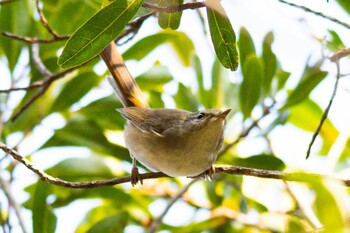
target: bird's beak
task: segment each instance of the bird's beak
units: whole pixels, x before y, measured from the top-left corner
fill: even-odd
[[[231,110],[232,109],[228,109],[224,111],[220,111],[222,112],[218,114],[217,118],[225,119],[228,114]]]

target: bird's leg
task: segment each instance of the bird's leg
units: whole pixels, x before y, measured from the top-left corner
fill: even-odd
[[[135,156],[131,156],[132,158],[132,163],[131,178],[131,182],[132,186],[136,185],[140,180],[140,182],[142,185],[143,183],[142,179],[138,171],[137,165],[136,164],[137,162],[135,158],[133,157]]]
[[[210,165],[212,166],[204,172],[203,171],[202,176],[205,180],[210,181],[212,180],[213,176],[215,173],[215,169],[214,165]]]

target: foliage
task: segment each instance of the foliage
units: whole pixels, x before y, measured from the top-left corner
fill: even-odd
[[[68,41],[55,38],[51,44],[40,43],[40,54],[35,53],[35,45],[4,36],[0,37],[0,62],[7,65],[8,80],[1,76],[1,89],[5,89],[5,80],[9,87],[38,84],[49,77],[38,67],[37,54],[48,71],[54,74],[73,68],[71,72],[54,81],[44,89],[44,85],[26,90],[23,95],[0,93],[1,141],[19,149],[26,157],[47,161],[45,171],[52,176],[71,181],[103,180],[130,174],[131,159],[121,140],[121,135],[125,121],[114,109],[123,107],[115,95],[108,91],[104,79],[108,72],[97,57],[102,50],[124,32],[129,23],[143,17],[147,23],[154,23],[148,15],[156,15],[159,26],[156,33],[148,33],[146,27],[136,28],[130,31],[137,36],[128,40],[122,56],[125,60],[136,66],[156,53],[159,58],[136,76],[136,80],[152,107],[175,107],[192,111],[207,108],[232,108],[227,125],[226,152],[218,157],[217,163],[279,171],[292,170],[294,166],[277,153],[270,144],[270,136],[282,128],[292,126],[305,133],[315,131],[324,111],[312,97],[313,92],[323,80],[331,77],[323,67],[327,60],[323,58],[307,61],[300,78],[294,70],[285,70],[274,46],[275,32],[267,32],[261,43],[255,41],[252,31],[244,27],[238,28],[231,24],[225,8],[220,1],[210,0],[207,6],[197,12],[201,17],[205,13],[203,24],[207,24],[216,57],[208,70],[204,64],[208,64],[206,58],[198,55],[200,48],[193,42],[193,36],[181,30],[183,12],[153,11],[149,5],[160,8],[177,6],[185,1],[143,0],[117,1],[79,0],[43,1],[42,12],[46,17],[51,28],[61,35],[70,34]],[[193,213],[186,223],[181,225],[165,221],[161,222],[158,229],[173,232],[292,232],[313,231],[321,227],[326,232],[342,232],[349,227],[346,221],[350,211],[341,203],[333,184],[325,180],[308,176],[306,169],[299,168],[304,183],[292,184],[275,180],[270,190],[266,191],[268,184],[257,179],[251,180],[244,177],[225,174],[216,174],[212,182],[199,181],[192,185],[180,201]],[[85,190],[64,188],[48,184],[39,180],[23,188],[29,197],[21,206],[32,212],[32,232],[56,232],[59,223],[57,211],[79,201],[83,204],[98,199],[100,204],[88,210],[77,227],[76,232],[121,232],[131,226],[146,232],[158,214],[151,207],[166,202],[188,183],[188,179],[176,178],[166,178],[146,181],[143,186],[133,187],[129,184]],[[0,30],[27,37],[50,39],[54,35],[47,31],[38,17],[34,1],[26,0],[0,5]],[[321,142],[320,150],[311,156],[319,158],[328,154],[340,136],[340,130],[327,118],[320,132]],[[9,157],[0,157],[1,181],[6,177],[17,180],[16,167],[21,165],[12,161]],[[289,207],[276,210],[265,204],[261,195],[275,193],[280,197],[289,199]],[[188,78],[189,82],[182,82],[173,68],[162,61],[168,54],[177,60],[181,71],[190,69],[194,76]],[[326,45],[329,50],[335,52],[345,47],[337,31],[329,29],[330,38]],[[350,139],[346,139],[337,161],[337,167],[346,168],[350,154]],[[252,140],[263,140],[266,145],[257,152],[245,154],[239,148],[247,143],[254,147]],[[23,111],[16,120],[10,120],[42,89],[43,94]],[[0,204],[0,223],[6,228],[6,211],[5,206]],[[298,200],[307,196],[307,209],[314,210],[306,213]],[[54,151],[69,155],[60,157],[58,162],[52,165]],[[344,10],[349,11],[349,2],[337,0]],[[26,149],[24,145],[38,140],[42,143]],[[165,54],[158,55],[163,48],[172,48]],[[248,189],[256,190],[254,195],[248,194]],[[259,217],[257,221],[251,221],[253,214]],[[43,128],[47,132],[43,136],[39,133]],[[138,30],[147,32],[139,37]],[[304,197],[297,194],[301,189]],[[187,12],[195,17],[196,12]]]

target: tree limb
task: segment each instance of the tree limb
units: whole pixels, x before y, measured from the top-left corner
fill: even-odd
[[[84,182],[72,182],[53,177],[49,175],[42,170],[38,168],[30,161],[21,155],[15,150],[10,148],[6,145],[0,141],[0,149],[6,153],[11,155],[14,159],[18,161],[24,165],[29,169],[38,175],[40,179],[44,182],[55,185],[69,188],[80,189],[85,189],[116,185],[117,184],[127,183],[131,181],[131,177],[129,176],[115,178],[107,180],[92,181]],[[306,174],[302,173],[288,173],[275,170],[268,170],[253,168],[237,166],[223,165],[215,165],[215,173],[223,173],[235,175],[239,175],[250,176],[269,179],[277,179],[286,181],[305,182],[310,178],[330,178],[345,186],[350,187],[350,180],[336,178],[320,174],[316,174],[310,173]],[[164,173],[158,172],[150,172],[148,173],[140,174],[140,177],[144,180],[148,179],[152,179],[164,177],[170,177]]]

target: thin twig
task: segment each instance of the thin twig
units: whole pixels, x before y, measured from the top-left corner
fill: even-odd
[[[325,110],[322,116],[319,124],[316,130],[313,135],[308,147],[308,149],[306,153],[306,159],[308,159],[310,155],[313,144],[321,130],[324,123],[328,116],[328,114],[334,99],[336,95],[337,90],[339,81],[340,79],[340,70],[339,59],[345,56],[339,55],[337,52],[338,56],[333,56],[329,59],[333,62],[335,62],[337,69],[337,73],[335,82],[333,90],[333,92],[329,101],[328,105]]]
[[[9,205],[9,206],[13,207],[14,210],[18,220],[18,222],[23,233],[26,233],[27,231],[25,227],[24,221],[21,213],[19,205],[16,202],[11,192],[8,184],[3,178],[1,175],[1,170],[0,172],[0,186],[8,201]]]
[[[307,7],[299,5],[282,0],[277,0],[280,2],[288,5],[294,7],[301,9],[307,12],[309,12],[321,17],[329,20],[345,27],[348,29],[350,29],[350,25],[346,23],[339,20],[338,19],[331,16],[326,15],[321,12],[318,12],[311,9]]]
[[[199,180],[199,178],[195,178],[181,189],[168,203],[166,207],[159,217],[153,220],[149,228],[149,233],[155,233],[161,224],[163,220],[163,219],[169,211],[172,206],[176,203],[193,184]]]
[[[39,49],[39,45],[38,43],[34,43],[33,45],[32,43],[32,57],[35,65],[41,74],[48,78],[48,77],[52,76],[52,72],[44,65],[40,57]]]
[[[11,155],[14,159],[18,161],[24,165],[30,170],[37,174],[42,181],[46,183],[52,184],[58,186],[77,189],[85,189],[101,187],[131,182],[131,177],[129,176],[115,178],[107,180],[94,181],[82,182],[72,182],[53,177],[49,175],[42,170],[38,168],[30,161],[18,153],[17,151],[10,148],[4,144],[5,143],[0,142],[0,149],[4,151],[7,154]],[[257,177],[271,179],[276,179],[288,181],[303,182],[307,181],[306,176],[309,180],[309,178],[327,178],[332,179],[337,182],[345,186],[350,187],[350,180],[346,179],[341,179],[319,174],[313,174],[289,173],[273,170],[268,170],[244,167],[239,166],[221,165],[215,165],[215,173],[223,173],[235,175],[240,175]],[[148,172],[150,173],[139,174],[142,180],[159,178],[164,177],[170,177],[165,174],[160,172]]]

